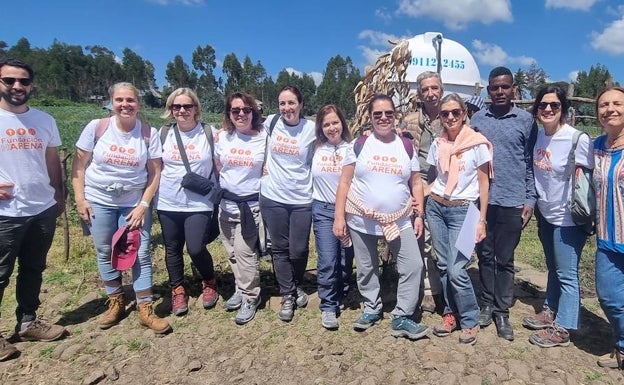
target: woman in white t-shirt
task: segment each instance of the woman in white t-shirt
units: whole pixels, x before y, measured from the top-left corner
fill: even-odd
[[[188,297],[183,285],[184,277],[184,265],[183,250],[185,245],[192,262],[202,278],[202,304],[205,310],[214,307],[218,300],[217,285],[212,257],[206,246],[206,237],[209,230],[214,207],[209,197],[182,187],[181,182],[187,170],[182,159],[178,138],[181,142],[191,171],[216,183],[212,157],[214,150],[211,146],[209,135],[213,135],[211,126],[204,125],[201,121],[201,105],[195,92],[188,88],[178,88],[169,95],[162,118],[166,119],[175,118],[175,124],[163,127],[160,134],[163,148],[162,160],[163,164],[156,204],[157,213],[161,227],[165,249],[165,261],[171,289],[172,313],[178,316],[188,313]]]
[[[353,325],[355,330],[362,331],[380,322],[382,317],[382,304],[380,293],[378,241],[381,237],[385,238],[392,253],[397,259],[398,274],[397,303],[391,314],[393,336],[417,339],[427,335],[428,328],[411,320],[418,301],[423,268],[417,240],[423,230],[423,189],[419,171],[419,164],[411,141],[395,134],[395,107],[391,98],[386,95],[378,94],[373,97],[367,106],[373,128],[371,136],[358,138],[346,152],[337,192],[333,233],[348,246],[352,241],[357,269],[357,284],[364,301],[364,311]],[[413,198],[418,209],[415,213],[412,204]],[[412,225],[412,213],[415,217]]]
[[[467,108],[462,98],[454,93],[441,98],[439,114],[443,128],[441,136],[432,143],[427,159],[428,163],[435,167],[436,177],[426,188],[429,192],[426,207],[426,213],[445,299],[445,305],[441,324],[434,327],[433,333],[440,337],[449,336],[455,329],[460,329],[459,342],[465,344],[474,344],[479,330],[479,309],[473,286],[467,270],[472,255],[463,255],[455,246],[470,204],[479,202],[479,218],[474,242],[479,243],[486,235],[486,217],[488,202],[489,178],[492,155],[492,146],[483,135],[473,130],[467,123]]]
[[[541,347],[566,346],[570,343],[569,330],[577,330],[580,326],[580,289],[578,267],[582,251],[588,235],[582,226],[578,226],[573,222],[568,205],[568,201],[571,194],[570,182],[566,178],[567,167],[581,166],[594,169],[593,148],[589,135],[581,135],[574,153],[575,163],[568,166],[568,159],[573,143],[573,135],[577,130],[566,124],[566,114],[570,105],[563,90],[555,86],[548,86],[539,90],[533,105],[533,116],[541,123],[533,153],[533,168],[537,194],[538,222],[538,234],[543,247],[548,271],[546,298],[541,313],[523,319],[523,325],[538,332],[530,336],[529,341]]]
[[[133,285],[136,296],[140,324],[160,333],[168,332],[172,328],[167,321],[156,316],[153,311],[152,266],[150,247],[152,214],[151,202],[157,190],[160,178],[162,147],[156,130],[139,119],[140,107],[139,91],[131,83],[116,83],[109,90],[114,115],[109,118],[94,120],[87,124],[77,142],[72,171],[72,182],[77,210],[81,218],[90,228],[97,255],[98,269],[108,296],[108,309],[100,319],[100,328],[107,329],[118,323],[125,316],[125,303],[123,295],[121,271],[116,270],[111,263],[111,245],[113,234],[121,227],[127,224],[130,229],[140,228],[140,246],[132,269]]]
[[[220,239],[228,255],[228,260],[235,279],[235,292],[225,303],[226,310],[238,310],[234,321],[239,325],[246,324],[254,318],[260,299],[260,281],[258,263],[258,231],[260,212],[258,202],[266,144],[266,134],[263,128],[260,112],[254,97],[246,93],[234,92],[226,99],[224,112],[223,129],[219,134],[215,147],[215,162],[220,174],[220,186],[222,190],[219,220],[221,230]]]
[[[312,145],[315,139],[314,123],[302,117],[303,96],[296,86],[284,86],[279,93],[278,100],[280,116],[271,128],[274,115],[268,116],[263,125],[268,134],[265,169],[266,173],[261,180],[261,191],[259,201],[261,213],[270,236],[273,262],[282,302],[278,317],[285,322],[291,321],[294,316],[295,307],[307,306],[308,297],[301,287],[308,260],[311,219],[312,188],[311,163],[313,152]]]
[[[321,322],[323,327],[330,330],[337,329],[339,325],[337,317],[344,306],[344,301],[349,290],[349,285],[353,269],[353,247],[344,247],[340,241],[333,233],[333,226],[335,210],[336,193],[342,168],[342,163],[347,151],[351,146],[351,135],[348,129],[344,115],[337,106],[330,104],[321,108],[316,115],[316,137],[314,155],[312,162],[312,169],[313,187],[312,218],[317,254],[317,275],[318,295],[320,300]]]

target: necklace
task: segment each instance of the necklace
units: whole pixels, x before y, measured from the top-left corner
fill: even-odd
[[[606,144],[607,148],[613,149],[613,150],[617,149],[624,148],[624,134],[620,133],[618,136],[614,137],[609,136],[607,139]]]

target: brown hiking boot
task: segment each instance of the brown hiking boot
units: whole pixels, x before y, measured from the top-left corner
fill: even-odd
[[[62,337],[66,331],[64,326],[48,323],[38,318],[28,323],[23,323],[22,326],[26,325],[26,329],[17,331],[21,341],[38,341],[47,342],[54,341]]]
[[[458,329],[458,322],[457,315],[453,313],[447,313],[442,316],[442,323],[434,327],[433,334],[439,337],[444,337],[450,335],[453,331]]]
[[[0,361],[3,361],[8,359],[12,357],[18,353],[18,349],[13,345],[4,339],[5,338],[0,337]]]
[[[123,318],[125,314],[125,303],[123,293],[118,293],[109,295],[107,302],[108,306],[108,310],[104,313],[100,319],[100,323],[99,325],[100,329],[107,329],[119,323]]]
[[[602,356],[598,359],[597,364],[599,366],[605,368],[619,369],[622,370],[622,357],[624,354],[624,352],[620,352],[618,348],[614,348],[613,351]]]
[[[523,326],[528,328],[534,330],[546,329],[552,327],[555,319],[555,315],[553,311],[548,307],[544,306],[541,312],[533,316],[525,317],[523,320]]]
[[[153,330],[158,334],[162,334],[167,332],[171,330],[171,327],[167,320],[159,317],[154,313],[153,308],[153,301],[145,301],[137,304],[139,320],[140,324]]]
[[[461,331],[459,337],[459,342],[463,344],[466,344],[473,345],[476,343],[477,339],[477,335],[480,329],[480,327],[477,323],[477,325],[471,328],[461,329]]]
[[[174,289],[172,291],[171,303],[172,301],[172,313],[177,316],[182,316],[188,312],[188,305],[186,293],[184,288],[181,284]]]
[[[209,309],[215,306],[218,300],[217,283],[216,278],[213,278],[209,280],[202,280],[202,301],[204,309]]]

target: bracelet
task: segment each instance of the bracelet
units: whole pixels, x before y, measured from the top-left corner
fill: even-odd
[[[487,225],[487,221],[484,219],[479,219],[479,223],[482,223]]]
[[[424,218],[425,216],[423,212],[418,211],[414,211],[414,214],[415,218],[420,218],[424,220]]]
[[[147,201],[143,200],[140,201],[140,206],[146,207],[147,208],[149,207],[149,203]]]

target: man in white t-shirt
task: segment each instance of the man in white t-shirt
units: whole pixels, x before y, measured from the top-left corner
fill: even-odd
[[[61,325],[51,325],[37,318],[36,311],[40,304],[39,297],[48,251],[52,243],[57,216],[63,212],[64,208],[60,162],[57,149],[61,142],[56,123],[50,115],[30,107],[26,104],[32,92],[33,71],[29,65],[17,59],[2,59],[0,63],[0,303],[16,263],[19,260],[19,273],[16,277],[17,322],[16,336],[25,341],[52,341],[62,337],[66,331]],[[16,356],[18,349],[0,336],[0,361]]]

